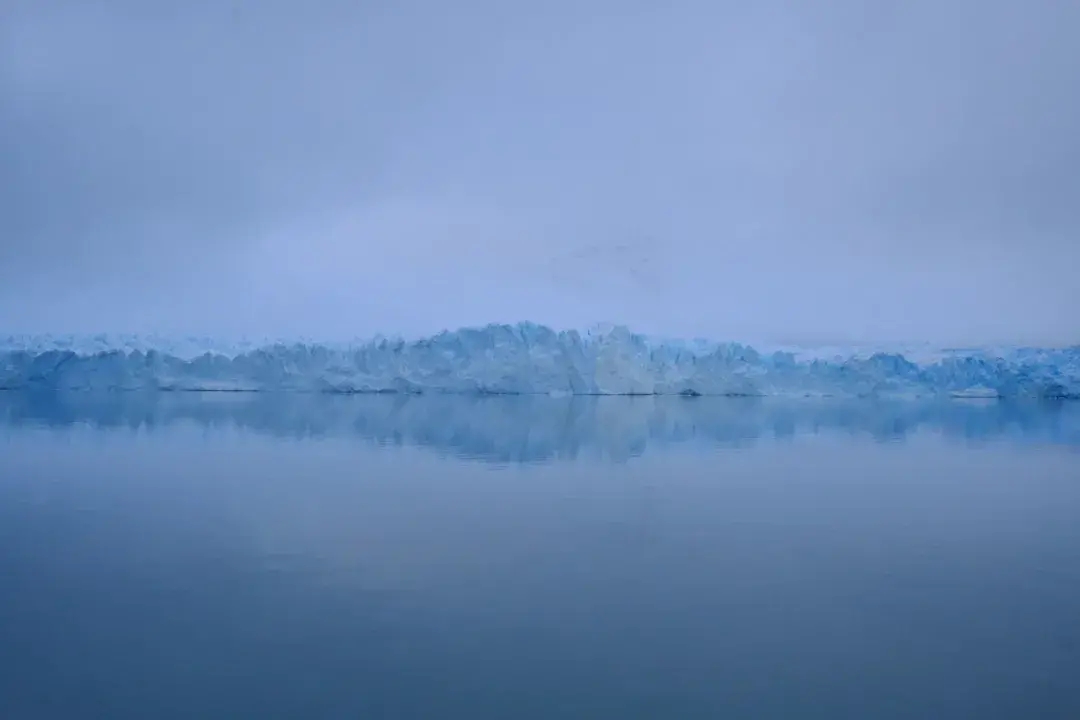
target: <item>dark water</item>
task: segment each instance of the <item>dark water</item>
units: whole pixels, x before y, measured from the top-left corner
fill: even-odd
[[[0,718],[1079,718],[1080,714],[1080,406],[985,403],[894,404],[670,399],[425,398],[214,395],[23,396],[0,395]]]

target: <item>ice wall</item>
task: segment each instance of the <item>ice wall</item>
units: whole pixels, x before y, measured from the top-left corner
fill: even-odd
[[[918,356],[918,363],[901,353],[833,350],[827,358],[779,350],[767,351],[735,343],[656,341],[619,327],[586,332],[553,330],[540,325],[523,323],[462,329],[412,341],[382,340],[351,344],[283,343],[232,346],[206,341],[200,353],[199,341],[155,338],[96,336],[92,338],[10,337],[0,341],[0,388],[78,390],[179,390],[610,395],[681,395],[899,397],[958,396],[1011,397],[1080,397],[1080,348],[1010,348],[953,350]]]

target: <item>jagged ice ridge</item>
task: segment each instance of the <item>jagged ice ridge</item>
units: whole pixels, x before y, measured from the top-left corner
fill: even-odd
[[[1059,398],[1080,398],[1080,347],[971,349],[942,351],[916,362],[899,352],[834,351],[830,357],[810,357],[786,350],[759,350],[743,344],[655,340],[618,326],[584,331],[558,331],[532,323],[459,329],[412,341],[383,339],[335,345],[311,342],[230,345],[203,340],[132,336],[10,336],[0,340],[0,388],[10,390],[174,390],[445,393],[619,395],[840,396],[905,397],[951,396]]]

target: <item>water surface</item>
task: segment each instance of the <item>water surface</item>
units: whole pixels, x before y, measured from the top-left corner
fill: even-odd
[[[1077,404],[806,402],[665,398],[504,398],[134,393],[0,396],[0,718],[551,718],[927,718],[1077,718],[1080,712],[1080,410]]]

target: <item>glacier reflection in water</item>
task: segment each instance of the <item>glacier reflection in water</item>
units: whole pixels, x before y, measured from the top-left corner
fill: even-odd
[[[628,459],[659,447],[694,443],[719,446],[743,446],[764,440],[780,440],[804,434],[841,433],[884,442],[901,441],[923,431],[962,441],[1009,440],[1080,448],[1080,403],[1070,401],[1014,402],[998,400],[891,401],[808,399],[636,397],[592,397],[408,395],[344,396],[284,393],[192,393],[90,392],[48,393],[0,392],[0,424],[5,426],[90,427],[152,431],[160,427],[189,423],[210,427],[234,427],[278,438],[354,437],[374,444],[418,446],[448,455],[488,462],[548,462],[594,455],[617,459]]]
[[[459,718],[875,718],[1080,718],[1080,624],[1076,623],[1080,582],[1080,403],[904,402],[627,397],[347,396],[257,393],[0,393],[0,718]]]

